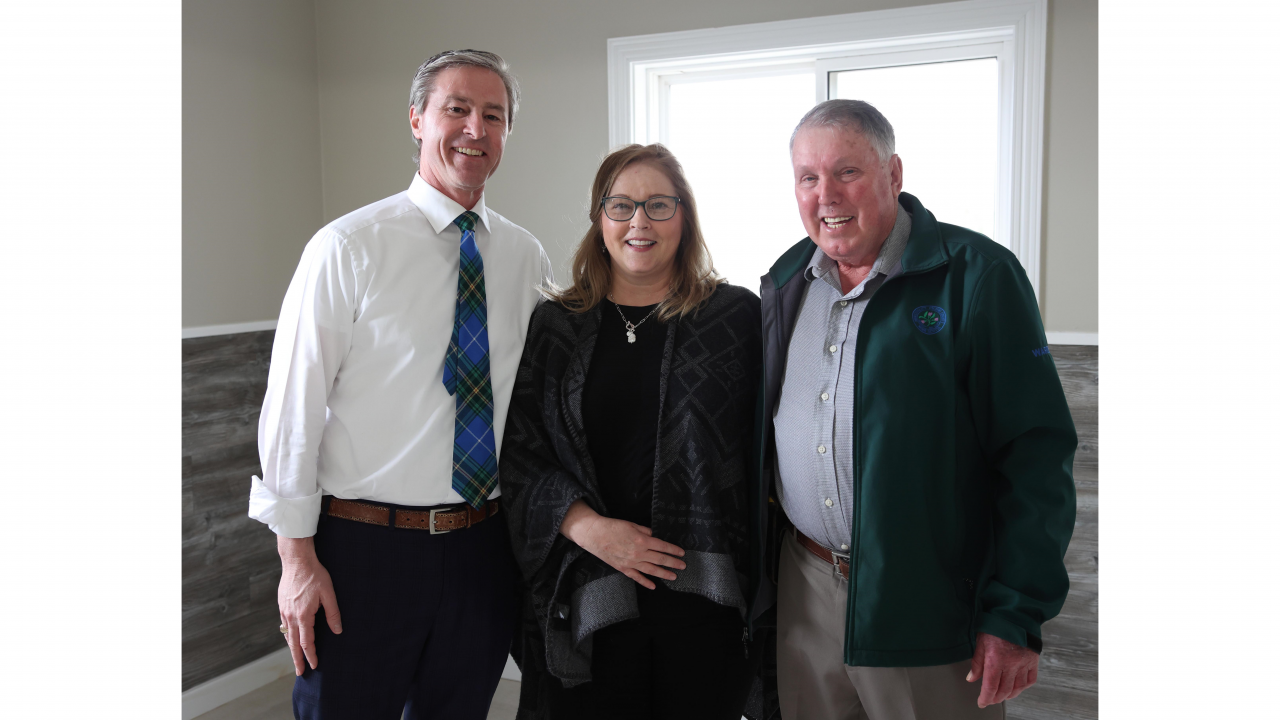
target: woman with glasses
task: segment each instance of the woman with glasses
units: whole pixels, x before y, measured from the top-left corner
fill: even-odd
[[[555,292],[533,312],[509,410],[499,468],[504,513],[510,525],[515,554],[527,582],[523,636],[515,650],[522,667],[521,718],[659,718],[738,719],[743,713],[759,659],[744,624],[748,556],[746,488],[761,355],[759,298],[717,276],[702,236],[692,193],[676,159],[663,145],[629,145],[605,157],[592,186],[591,224],[573,259],[572,286]]]

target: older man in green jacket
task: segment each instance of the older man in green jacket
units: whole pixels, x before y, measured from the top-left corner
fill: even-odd
[[[917,198],[902,192],[902,168],[889,122],[867,102],[835,100],[818,105],[801,121],[791,139],[797,203],[809,237],[789,249],[761,281],[765,361],[760,422],[759,484],[750,502],[756,535],[752,619],[765,615],[776,598],[779,702],[784,720],[1003,718],[1003,703],[1036,681],[1042,624],[1058,613],[1069,590],[1063,559],[1074,523],[1075,499],[1071,472],[1076,436],[1029,282],[1013,253],[975,232],[938,222]]]

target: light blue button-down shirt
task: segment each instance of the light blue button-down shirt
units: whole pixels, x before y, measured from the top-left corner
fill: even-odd
[[[853,464],[854,376],[858,327],[868,302],[881,285],[901,271],[900,261],[911,231],[911,215],[899,206],[896,221],[866,279],[847,293],[842,293],[837,264],[818,249],[803,274],[807,285],[789,346],[779,402],[774,414],[779,499],[786,514],[802,534],[839,553],[847,553],[852,530],[854,469]]]

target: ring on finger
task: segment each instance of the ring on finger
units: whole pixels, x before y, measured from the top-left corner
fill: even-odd
[[[279,627],[279,631],[283,634],[287,635],[288,631],[287,625],[286,625],[282,623]]]

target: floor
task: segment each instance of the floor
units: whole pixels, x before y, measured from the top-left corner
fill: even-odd
[[[294,681],[293,677],[285,677],[200,716],[195,720],[292,720],[291,694]],[[501,679],[488,714],[488,720],[513,720],[516,714],[520,685],[516,680]]]

